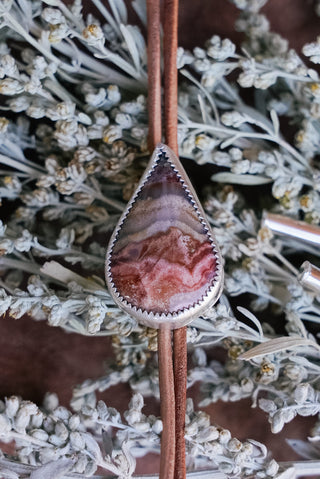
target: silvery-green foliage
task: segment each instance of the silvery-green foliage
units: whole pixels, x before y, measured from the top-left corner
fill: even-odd
[[[14,461],[14,456],[0,457],[0,471],[3,477],[19,478],[15,471],[28,471],[27,466],[33,466],[29,470],[30,478],[37,478],[44,474],[49,478],[68,477],[68,473],[75,473],[78,478],[93,476],[98,467],[112,473],[114,477],[129,479],[133,474],[135,466],[134,456],[140,456],[150,452],[158,452],[160,443],[159,436],[162,430],[162,421],[153,415],[147,416],[141,411],[144,405],[143,397],[139,394],[133,395],[123,419],[117,410],[108,406],[102,401],[86,400],[76,412],[72,412],[64,407],[60,406],[56,394],[47,394],[42,409],[32,403],[13,396],[1,403],[0,424],[0,438],[6,442],[15,441],[15,453],[21,463],[20,469]],[[195,412],[191,399],[187,403],[186,422],[186,446],[194,465],[210,465],[213,476],[219,470],[228,476],[241,474],[245,477],[252,477],[253,473],[259,477],[268,479],[281,477],[278,464],[267,455],[266,447],[255,441],[242,442],[232,437],[231,432],[216,425],[211,425],[209,416],[202,412]],[[13,475],[7,475],[10,467]]]
[[[0,434],[1,440],[6,442],[15,441],[15,453],[22,464],[28,464],[37,467],[34,478],[39,477],[41,473],[53,478],[60,477],[65,473],[72,472],[87,476],[92,476],[98,467],[110,471],[117,477],[131,477],[135,467],[135,461],[130,451],[131,443],[135,442],[139,443],[139,437],[144,434],[135,425],[134,421],[128,422],[131,435],[129,439],[128,429],[117,446],[115,443],[112,451],[103,451],[103,434],[110,434],[109,429],[123,429],[127,428],[122,422],[119,414],[113,408],[109,408],[102,402],[98,403],[97,407],[88,405],[78,413],[74,413],[59,405],[56,395],[47,395],[43,409],[38,408],[35,404],[16,397],[10,397],[1,406],[0,425]],[[134,398],[127,413],[128,417],[138,407]],[[150,418],[152,425],[156,422],[157,418]],[[0,472],[4,467],[0,460]],[[144,415],[144,420],[148,423],[148,419]],[[14,456],[10,459],[14,461]]]
[[[106,468],[117,477],[132,477],[135,464],[134,457],[159,450],[160,419],[142,414],[143,396],[159,397],[156,332],[141,326],[115,306],[103,281],[106,242],[143,171],[147,155],[147,61],[145,40],[138,26],[129,25],[123,0],[111,1],[108,10],[100,0],[91,0],[100,17],[83,16],[81,0],[66,5],[59,0],[0,0],[0,91],[2,98],[0,124],[0,197],[12,211],[0,225],[0,313],[19,319],[25,314],[82,335],[110,335],[113,339],[114,359],[103,377],[89,379],[74,389],[72,400],[73,413],[60,406],[55,395],[46,396],[44,409],[14,396],[0,403],[0,428],[3,441],[16,440],[17,458],[0,458],[1,475],[7,479],[48,477],[82,477],[95,474],[97,465]],[[306,59],[318,65],[320,56],[319,38],[302,46],[302,56],[290,48],[287,41],[271,31],[268,20],[260,10],[267,0],[232,0],[240,11],[235,27],[247,37],[241,47],[214,34],[205,44],[190,51],[178,49],[178,67],[184,80],[179,86],[179,124],[178,139],[180,155],[197,163],[215,165],[215,171],[203,194],[204,206],[225,260],[225,290],[220,302],[188,326],[187,338],[194,362],[188,373],[188,387],[200,381],[203,395],[202,406],[218,400],[233,401],[248,397],[268,414],[272,430],[278,432],[294,417],[319,413],[319,351],[316,339],[308,330],[308,323],[319,323],[320,297],[299,285],[297,265],[292,262],[293,253],[319,255],[318,249],[299,242],[276,237],[262,224],[262,209],[282,213],[317,225],[320,221],[319,154],[320,136],[320,85],[317,71],[306,64]],[[210,477],[250,477],[292,479],[299,476],[299,465],[279,470],[262,445],[252,441],[241,443],[222,428],[211,425],[203,411],[195,412],[189,400],[186,427],[189,467],[211,467]],[[119,412],[96,400],[96,394],[120,383],[128,383],[135,394],[122,420]],[[292,443],[300,454],[319,460],[317,423],[308,444]],[[227,352],[227,362],[207,361],[206,347],[221,345]],[[263,318],[275,314],[286,333],[280,349],[281,338]],[[282,132],[282,118],[294,120],[294,144],[289,143]],[[141,19],[146,24],[145,1],[135,0],[132,4]],[[245,88],[255,88],[254,104],[248,106],[241,95]],[[250,307],[231,308],[234,299],[245,294]],[[263,188],[258,204],[242,193],[252,188],[252,197]]]

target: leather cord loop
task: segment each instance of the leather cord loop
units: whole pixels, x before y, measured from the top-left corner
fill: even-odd
[[[158,331],[159,378],[161,415],[163,423],[163,430],[161,440],[160,479],[182,479],[186,478],[185,453],[185,441],[184,437],[186,401],[187,361],[186,327],[173,331],[173,351],[172,347],[172,331],[164,329]],[[164,94],[165,142],[178,156],[177,128],[178,120],[178,90],[177,77],[178,13],[178,0],[164,0]],[[148,38],[148,100],[149,122],[149,147],[152,151],[157,143],[161,141],[161,119],[161,53],[160,30],[160,0],[147,0]]]

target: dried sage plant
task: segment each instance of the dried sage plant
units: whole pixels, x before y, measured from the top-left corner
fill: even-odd
[[[145,37],[137,26],[128,24],[124,0],[110,0],[107,9],[101,0],[91,0],[100,18],[82,14],[82,0],[65,4],[60,0],[0,0],[0,164],[0,192],[3,203],[12,212],[0,227],[0,313],[18,319],[25,315],[82,335],[114,336],[114,362],[105,376],[85,381],[74,389],[70,410],[60,406],[56,394],[48,394],[41,406],[15,396],[0,401],[0,439],[4,442],[16,441],[14,453],[0,456],[0,474],[4,479],[105,477],[103,470],[121,479],[135,477],[135,458],[158,450],[162,420],[142,413],[145,396],[159,397],[155,352],[157,348],[155,332],[141,326],[115,306],[105,286],[103,272],[106,240],[136,185],[148,158],[146,98],[147,74]],[[215,172],[202,193],[204,206],[225,260],[225,289],[220,303],[188,326],[188,338],[193,364],[189,371],[188,384],[201,383],[202,397],[200,408],[218,400],[229,401],[248,398],[268,414],[272,432],[277,433],[296,416],[317,415],[320,409],[320,352],[316,337],[307,328],[320,322],[320,297],[300,286],[295,254],[299,253],[319,261],[319,249],[296,240],[277,237],[262,224],[263,209],[318,225],[320,221],[320,83],[317,71],[308,65],[320,63],[320,38],[304,46],[300,55],[288,47],[288,42],[270,30],[268,19],[259,11],[267,0],[232,0],[240,12],[235,27],[247,37],[241,48],[215,35],[202,47],[178,51],[178,66],[182,79],[179,89],[179,156],[193,160],[201,171],[202,165],[215,165]],[[320,422],[315,424],[308,441],[290,441],[297,452],[312,462],[276,464],[263,445],[252,439],[242,443],[227,430],[210,423],[210,417],[187,401],[186,438],[190,478],[266,478],[291,479],[320,472]],[[96,399],[96,393],[124,381],[130,384],[133,396],[124,415]],[[225,363],[207,360],[208,347],[223,346],[228,358]],[[132,4],[142,23],[146,23],[145,0],[132,0]],[[294,140],[289,142],[281,131],[283,120],[293,122]],[[275,331],[265,318],[278,316],[283,331]],[[231,306],[244,293],[248,299],[248,308]],[[249,105],[244,101],[246,88],[254,89],[254,103]],[[260,191],[259,200],[251,200]]]

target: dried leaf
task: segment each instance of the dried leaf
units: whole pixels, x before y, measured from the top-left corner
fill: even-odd
[[[266,355],[271,354],[282,351],[294,349],[301,346],[312,346],[320,351],[320,347],[313,341],[305,338],[291,337],[280,337],[265,342],[260,344],[240,355],[239,359],[247,360]]]
[[[112,438],[111,433],[112,432],[103,430],[102,433],[102,440],[105,454],[109,456],[111,456],[112,452],[114,447]]]
[[[120,25],[120,29],[125,41],[133,61],[136,69],[139,71],[140,69],[140,63],[139,54],[134,37],[133,37],[132,33],[128,27],[124,25]]]
[[[270,112],[270,116],[273,124],[274,130],[275,135],[278,136],[279,134],[280,125],[278,116],[275,110],[273,108]]]
[[[256,175],[244,174],[242,175],[229,172],[221,172],[215,174],[211,176],[211,180],[216,182],[233,184],[252,185],[258,185],[270,183],[273,181],[272,179],[264,176]]]
[[[109,0],[109,4],[112,10],[114,16],[117,22],[120,23],[126,24],[127,22],[127,9],[124,1],[123,0],[119,0],[113,1],[115,0]]]
[[[277,475],[275,479],[296,479],[296,472],[295,467],[289,467],[289,468],[282,472]]]
[[[102,459],[101,451],[97,442],[92,436],[91,434],[87,433],[83,433],[83,438],[85,439],[86,445],[86,450],[92,458],[98,462]]]
[[[140,19],[142,21],[143,25],[147,25],[147,19],[146,2],[143,0],[135,0],[133,1],[132,2],[132,6],[135,11]]]
[[[0,465],[0,471],[1,479],[19,479],[19,475],[13,471],[10,470],[6,468],[2,468]]]
[[[50,462],[33,471],[30,476],[30,479],[44,479],[42,478],[51,479],[59,479],[63,477],[67,472],[69,472],[73,465],[73,461],[69,459],[60,459],[62,460],[54,461]]]
[[[86,290],[96,292],[101,290],[101,285],[89,278],[84,278],[65,267],[55,261],[49,261],[45,262],[41,268],[42,273],[54,278],[56,280],[60,281],[65,284],[68,284],[74,281],[81,286]]]
[[[301,457],[305,459],[312,460],[317,460],[319,456],[319,447],[306,441],[304,441],[297,439],[287,439],[286,441],[295,452]]]
[[[238,305],[237,310],[245,316],[254,323],[254,324],[257,328],[261,339],[263,338],[263,331],[260,323],[256,317],[247,309],[243,307],[239,306]]]

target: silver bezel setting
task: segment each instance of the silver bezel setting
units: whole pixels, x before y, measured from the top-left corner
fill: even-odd
[[[190,323],[194,318],[198,316],[215,303],[220,297],[223,287],[223,271],[221,254],[209,225],[205,218],[205,214],[200,204],[196,194],[178,158],[170,148],[163,144],[158,144],[153,153],[151,158],[135,192],[129,202],[126,209],[121,216],[111,237],[109,243],[106,256],[106,271],[105,269],[106,280],[110,293],[117,305],[140,323],[153,328],[162,328],[177,329]],[[173,313],[156,313],[147,311],[132,305],[124,298],[121,295],[113,282],[110,265],[112,252],[119,232],[137,197],[163,154],[165,154],[166,158],[176,173],[185,191],[194,207],[200,221],[204,227],[207,233],[212,246],[216,261],[216,273],[211,285],[201,300],[189,307]]]

